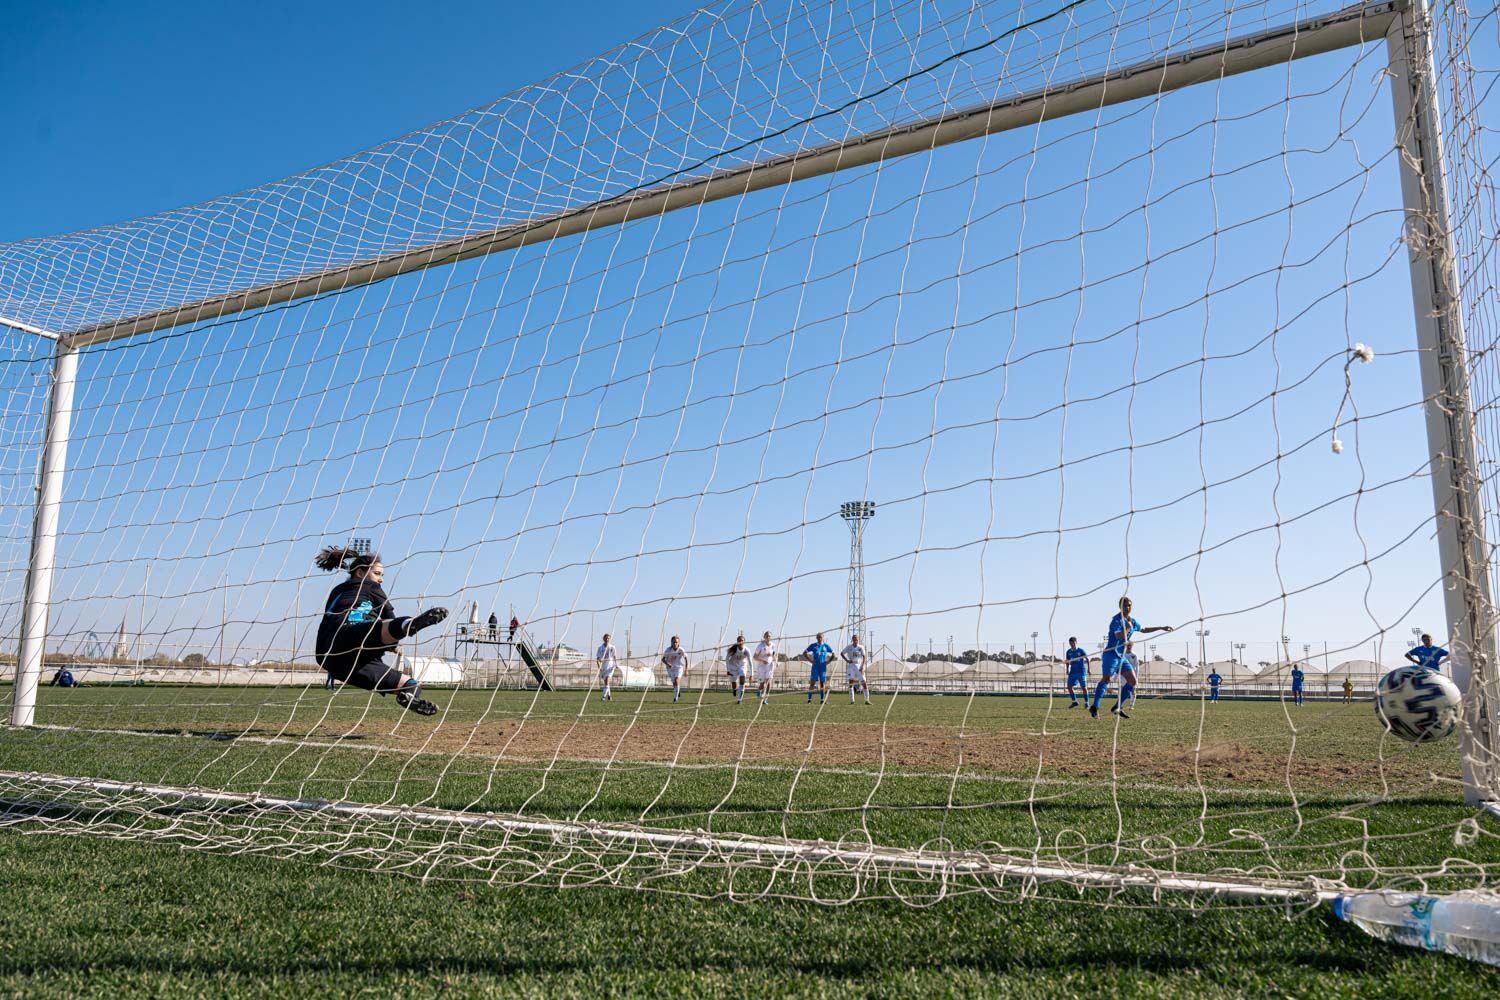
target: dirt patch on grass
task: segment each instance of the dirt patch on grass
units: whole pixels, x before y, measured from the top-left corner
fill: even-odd
[[[627,762],[741,763],[847,767],[951,773],[958,769],[1027,778],[1098,781],[1130,777],[1188,787],[1200,781],[1207,788],[1252,786],[1291,787],[1302,790],[1379,786],[1378,768],[1373,761],[1300,753],[1290,760],[1284,751],[1235,743],[1213,744],[1200,751],[1166,742],[1148,746],[1113,743],[1106,733],[1087,736],[984,731],[960,735],[955,728],[918,726],[866,726],[739,722],[688,723],[529,720],[442,724],[434,727],[404,722],[393,729],[387,723],[325,724],[304,735],[313,740],[352,740],[415,752],[471,754],[517,760],[609,760]]]

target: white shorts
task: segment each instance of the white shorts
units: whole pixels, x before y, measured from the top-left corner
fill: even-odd
[[[755,667],[755,677],[758,682],[768,682],[772,680],[774,675],[775,667],[775,663],[766,663],[762,664],[758,663]]]
[[[601,681],[608,681],[616,671],[617,668],[613,667],[601,668],[599,671],[599,677]]]
[[[675,668],[671,667],[667,667],[667,675],[668,679],[675,682],[682,676],[683,668],[679,667]]]
[[[737,665],[731,664],[726,666],[726,671],[729,676],[733,678],[740,678],[745,676],[745,672],[743,667]]]
[[[865,676],[863,670],[850,667],[847,672],[848,681],[852,684],[863,684],[865,681]]]

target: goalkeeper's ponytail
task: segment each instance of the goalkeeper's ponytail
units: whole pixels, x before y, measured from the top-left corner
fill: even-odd
[[[342,568],[346,570],[352,575],[361,568],[366,569],[380,561],[378,553],[360,551],[354,548],[340,545],[330,545],[321,550],[315,557],[315,566],[326,571],[332,571]]]

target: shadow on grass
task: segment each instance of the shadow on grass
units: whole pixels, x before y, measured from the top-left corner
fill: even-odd
[[[667,947],[648,953],[602,953],[597,959],[545,952],[558,947],[566,932],[559,927],[557,938],[527,950],[530,954],[423,956],[419,954],[370,957],[351,953],[332,956],[218,956],[198,945],[181,957],[145,954],[91,954],[87,965],[91,975],[110,973],[235,976],[266,981],[278,977],[349,976],[372,979],[385,975],[488,975],[496,977],[564,975],[591,973],[695,976],[716,973],[760,975],[770,981],[788,974],[833,980],[858,981],[924,969],[976,973],[1019,972],[1060,978],[1086,971],[1104,993],[1111,975],[1124,970],[1164,977],[1188,975],[1211,982],[1225,978],[1277,976],[1294,970],[1313,975],[1361,976],[1392,957],[1387,945],[1356,941],[1334,953],[1310,947],[1284,950],[1242,962],[1226,961],[1206,936],[1187,935],[1179,942],[1103,948],[1073,947],[1038,950],[958,947],[912,955],[879,946],[875,940],[851,955],[846,941],[837,945],[842,956],[783,954],[773,950],[707,958],[699,954],[680,954]],[[66,966],[72,950],[64,946],[27,956],[0,956],[0,976],[43,976]]]

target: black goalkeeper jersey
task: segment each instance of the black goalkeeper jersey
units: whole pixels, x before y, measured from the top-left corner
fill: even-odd
[[[379,632],[381,623],[395,617],[390,601],[380,585],[368,580],[356,580],[351,577],[333,588],[328,597],[316,636],[315,657],[320,666],[328,667],[327,661],[331,656],[338,659],[351,658],[356,663],[379,659],[389,648],[380,644]]]

